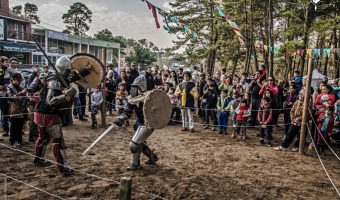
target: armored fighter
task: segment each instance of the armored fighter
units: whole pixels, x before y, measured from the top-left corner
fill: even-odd
[[[73,170],[67,167],[67,162],[65,150],[65,144],[62,132],[61,121],[58,115],[59,110],[62,108],[64,103],[72,99],[76,92],[75,88],[68,87],[69,83],[77,80],[90,74],[90,68],[85,68],[76,73],[72,72],[71,67],[71,62],[69,58],[64,56],[57,60],[55,67],[57,71],[46,77],[46,81],[40,93],[40,97],[34,112],[34,122],[39,126],[39,137],[36,141],[36,157],[34,161],[35,165],[42,166],[49,165],[50,163],[44,160],[45,151],[48,143],[52,140],[52,145],[53,153],[57,163],[57,167],[58,171],[65,174],[69,174],[73,173]]]
[[[167,95],[163,90],[153,89],[152,84],[148,82],[144,75],[139,75],[131,85],[130,95],[128,98],[128,108],[116,118],[112,125],[95,141],[91,145],[83,154],[84,156],[89,149],[90,149],[111,130],[115,127],[122,127],[126,120],[130,118],[134,111],[136,115],[136,121],[134,124],[135,133],[130,142],[130,150],[132,154],[132,164],[126,169],[131,170],[136,170],[141,167],[140,158],[142,152],[148,159],[145,164],[155,164],[159,158],[149,147],[146,142],[149,136],[153,133],[155,129],[160,129],[166,126],[169,121],[172,109],[170,101]]]

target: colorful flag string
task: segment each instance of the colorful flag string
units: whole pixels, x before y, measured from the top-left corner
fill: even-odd
[[[219,16],[224,17],[234,31],[238,37],[240,44],[243,46],[245,43],[243,39],[244,38],[242,34],[241,35],[241,31],[240,29],[235,22],[231,21],[231,17],[228,15],[227,15],[223,12],[221,4],[220,3],[215,1],[215,2],[220,4],[220,5],[215,7],[219,10],[218,11]]]
[[[171,34],[171,29],[169,25],[169,22],[173,22],[174,23],[178,26],[180,26],[182,27],[184,32],[188,35],[193,35],[191,36],[195,39],[198,39],[198,34],[191,29],[184,23],[179,22],[177,18],[170,16],[167,12],[160,8],[145,0],[140,0],[147,3],[148,7],[152,12],[153,16],[155,20],[156,26],[158,28],[160,28],[159,22],[158,21],[157,14],[156,10],[158,10],[158,14],[159,14],[164,17],[164,22],[166,26],[168,33]]]

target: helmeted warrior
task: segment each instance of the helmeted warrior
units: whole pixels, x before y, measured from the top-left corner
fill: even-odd
[[[136,170],[141,167],[140,162],[140,157],[141,153],[148,157],[148,161],[144,162],[147,164],[155,164],[159,159],[157,155],[150,149],[146,143],[147,138],[153,133],[155,127],[151,127],[147,125],[145,115],[145,105],[146,99],[151,98],[149,94],[154,92],[152,87],[148,87],[147,80],[144,75],[139,75],[134,81],[131,85],[130,95],[128,101],[128,109],[125,109],[123,113],[119,115],[113,123],[120,127],[124,124],[125,120],[129,119],[133,111],[134,111],[137,117],[134,127],[135,133],[130,143],[130,148],[132,155],[132,161],[131,165],[126,169],[131,170]],[[165,103],[162,105],[158,105],[161,107],[166,107],[166,112],[162,113],[166,120],[166,125],[168,121],[171,113],[171,106],[170,101],[166,94],[162,90],[157,90],[157,96],[165,96],[164,102],[159,102],[160,104]],[[161,128],[160,126],[156,128]]]
[[[52,145],[53,153],[57,163],[57,167],[58,171],[65,174],[69,174],[73,173],[73,170],[67,167],[67,162],[65,150],[66,148],[62,132],[61,121],[58,115],[59,110],[61,109],[66,101],[70,101],[76,93],[75,88],[69,87],[69,83],[79,80],[80,78],[90,74],[90,69],[86,68],[79,71],[79,73],[73,73],[71,70],[71,62],[69,58],[64,56],[57,60],[56,67],[57,72],[52,73],[45,77],[46,82],[40,92],[40,97],[34,112],[34,122],[39,126],[39,137],[36,141],[36,157],[34,161],[35,164],[41,166],[49,165],[50,163],[44,160],[45,152],[48,144],[52,139]]]

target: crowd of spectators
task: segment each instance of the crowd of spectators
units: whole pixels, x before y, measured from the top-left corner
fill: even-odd
[[[321,136],[328,140],[334,124],[339,115],[340,103],[340,90],[339,81],[334,81],[333,85],[329,85],[327,80],[321,81],[316,91],[312,88],[305,88],[302,77],[299,71],[295,71],[290,81],[277,80],[267,74],[265,65],[261,65],[259,70],[251,75],[247,73],[238,74],[228,74],[225,69],[218,70],[213,74],[209,72],[200,72],[195,65],[192,71],[186,71],[181,68],[177,70],[161,69],[157,66],[144,68],[140,65],[136,67],[133,63],[118,74],[112,67],[108,66],[104,85],[86,90],[80,86],[75,97],[60,114],[64,126],[72,125],[74,118],[85,122],[91,114],[92,128],[97,128],[97,122],[96,115],[103,105],[110,116],[115,112],[120,113],[127,108],[129,91],[133,82],[140,74],[146,77],[148,89],[161,89],[167,93],[173,107],[169,125],[182,124],[182,131],[195,132],[195,125],[202,124],[205,129],[210,129],[220,134],[229,134],[233,138],[244,140],[248,139],[246,132],[248,128],[259,128],[258,135],[258,142],[272,147],[273,129],[283,129],[285,134],[280,145],[274,149],[279,151],[286,150],[296,137],[299,139],[299,134],[302,120],[303,98],[307,89],[312,90],[312,97],[310,103],[312,118],[315,122],[312,128],[314,137],[317,142],[316,148],[321,152],[326,148]],[[18,60],[14,58],[9,59],[2,56],[1,61],[2,68],[0,72],[0,97],[1,105],[3,136],[11,135],[11,145],[19,147],[25,143],[18,134],[24,131],[21,125],[10,128],[8,119],[10,118],[10,124],[24,124],[28,118],[30,128],[29,141],[33,141],[37,136],[37,130],[29,115],[17,115],[17,110],[11,108],[13,102],[21,108],[23,113],[31,113],[34,109],[40,89],[44,84],[49,68],[44,66],[42,72],[39,66],[34,66],[33,72],[26,83],[22,84],[24,79],[17,69]],[[292,150],[298,151],[298,140],[297,140]],[[195,114],[200,118],[201,122],[195,123]],[[280,125],[278,118],[281,114],[283,119]],[[105,95],[106,105],[101,104]],[[21,101],[24,97],[28,100]],[[86,111],[88,105],[88,116]]]

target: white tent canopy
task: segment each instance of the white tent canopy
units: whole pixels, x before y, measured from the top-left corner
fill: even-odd
[[[311,86],[316,90],[318,86],[320,83],[321,82],[323,81],[325,76],[322,74],[316,69],[314,69],[312,73],[312,77]],[[304,76],[303,78],[304,82],[307,78],[307,76]]]

